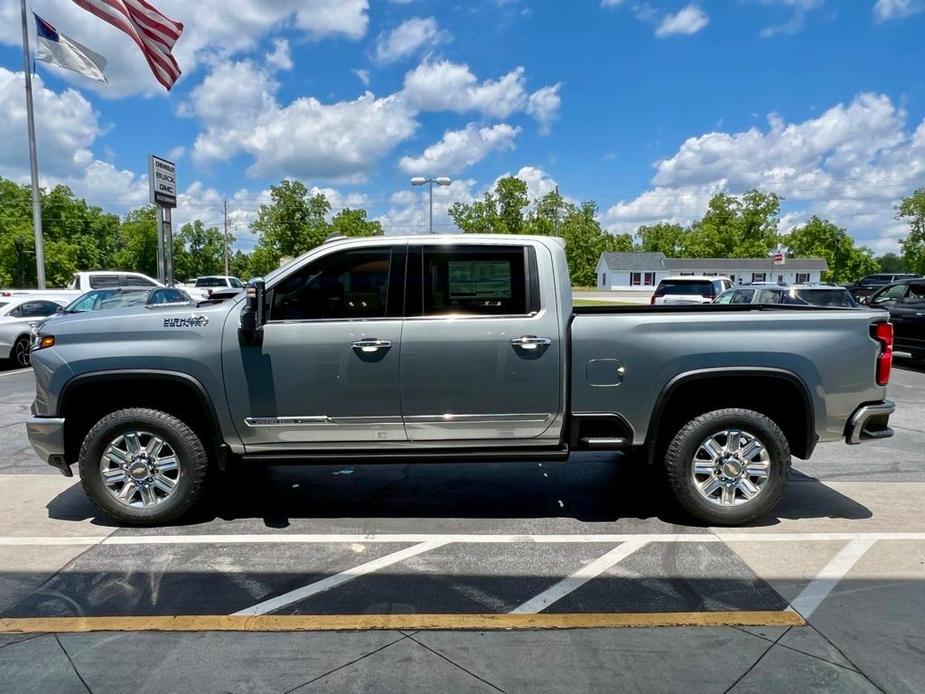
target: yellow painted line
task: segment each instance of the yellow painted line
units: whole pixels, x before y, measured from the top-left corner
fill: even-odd
[[[803,626],[806,621],[793,611],[728,611],[724,612],[693,612],[522,614],[417,614],[351,615],[270,615],[247,616],[227,615],[50,617],[0,619],[0,633],[74,633],[104,631],[228,631],[261,632],[375,630],[412,629],[421,630],[489,630],[721,626]]]

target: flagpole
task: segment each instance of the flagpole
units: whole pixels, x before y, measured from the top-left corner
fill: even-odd
[[[21,10],[23,45],[23,55],[27,110],[28,132],[31,174],[33,221],[35,240],[35,250],[38,285],[39,289],[46,289],[40,192],[39,187],[32,87],[31,65],[29,45],[26,0],[21,0]]]

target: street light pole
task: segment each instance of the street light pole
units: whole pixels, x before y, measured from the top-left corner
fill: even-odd
[[[413,177],[410,182],[414,186],[418,186],[426,184],[429,186],[429,233],[433,235],[433,187],[434,183],[443,186],[447,186],[451,184],[451,179],[447,177],[426,178],[424,177]]]

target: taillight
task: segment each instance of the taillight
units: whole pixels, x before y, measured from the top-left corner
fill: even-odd
[[[877,384],[881,386],[886,386],[889,382],[891,372],[893,353],[894,331],[892,323],[886,322],[874,324],[871,329],[872,337],[881,344],[881,351],[877,358],[876,377]]]
[[[656,293],[655,295],[654,293],[650,299],[650,305],[655,305],[656,301]]]

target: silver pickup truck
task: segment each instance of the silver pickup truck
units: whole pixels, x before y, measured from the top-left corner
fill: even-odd
[[[769,511],[783,494],[792,455],[808,459],[818,441],[844,440],[851,444],[893,435],[887,423],[894,407],[885,398],[892,357],[892,328],[882,311],[773,305],[573,308],[563,242],[549,237],[458,235],[332,239],[264,279],[252,281],[244,295],[217,305],[180,308],[137,308],[58,318],[40,327],[33,346],[36,396],[27,431],[38,455],[68,476],[77,462],[83,487],[102,511],[127,524],[155,524],[173,521],[196,505],[216,471],[275,462],[561,460],[578,450],[621,451],[640,463],[663,467],[676,501],[691,515],[712,524],[740,524]]]

